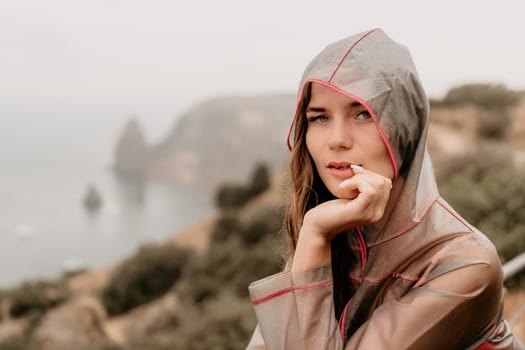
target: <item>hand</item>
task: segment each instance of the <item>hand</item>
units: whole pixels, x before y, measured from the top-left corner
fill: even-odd
[[[330,243],[335,236],[344,231],[360,226],[377,222],[382,218],[389,198],[392,185],[391,180],[381,175],[358,166],[352,166],[355,175],[339,184],[344,191],[346,197],[325,202],[309,210],[305,215],[299,236],[293,263],[292,270],[303,270],[324,265],[330,262]]]
[[[310,226],[308,230],[323,235],[326,239],[330,241],[339,233],[355,227],[377,222],[383,217],[384,211],[387,204],[392,186],[391,180],[381,175],[358,166],[352,166],[354,172],[354,176],[342,182],[340,186],[347,195],[343,198],[327,201],[308,211],[304,217],[303,226]]]

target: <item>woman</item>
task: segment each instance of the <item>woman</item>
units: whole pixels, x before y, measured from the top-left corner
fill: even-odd
[[[288,141],[291,149],[291,191],[286,216],[286,226],[290,244],[289,261],[284,272],[253,283],[249,291],[259,323],[247,349],[523,349],[522,345],[514,338],[502,316],[502,272],[497,252],[485,236],[459,216],[439,195],[426,145],[429,112],[427,99],[408,51],[380,30],[371,30],[331,44],[309,64],[302,79],[297,110]]]

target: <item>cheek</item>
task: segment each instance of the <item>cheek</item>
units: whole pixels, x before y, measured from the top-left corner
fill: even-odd
[[[305,137],[305,142],[306,148],[311,157],[315,160],[314,161],[315,163],[317,152],[316,153],[315,141],[314,143],[315,138],[313,137],[311,132],[307,131]]]
[[[386,147],[381,141],[381,144],[376,145],[373,159],[374,165],[376,168],[377,172],[386,177],[393,179],[394,175],[394,169],[389,155]]]
[[[392,163],[386,146],[374,126],[374,130],[368,130],[368,132],[362,132],[361,135],[374,135],[372,136],[360,138],[361,152],[369,162],[370,170],[374,171],[393,180],[394,172]]]
[[[386,156],[383,160],[383,164],[384,172],[382,175],[392,180],[393,180],[394,176],[394,171],[392,163],[390,158],[387,154]]]
[[[386,146],[382,139],[381,142],[384,148],[385,156],[385,161],[389,164],[385,166],[389,171],[391,175],[390,178],[393,179],[394,175],[394,168],[399,169],[399,158],[400,160],[398,149],[394,147],[396,138],[394,130],[395,130],[394,126],[390,124],[387,118],[383,118],[380,124],[380,127],[386,139],[387,144]],[[389,153],[388,148],[390,148],[393,154],[394,159],[391,158]]]
[[[321,147],[319,143],[319,140],[310,133],[306,133],[305,140],[306,149],[308,153],[309,154],[313,164],[312,164],[319,173],[319,166],[322,162],[320,158],[320,153],[321,153],[320,149]]]

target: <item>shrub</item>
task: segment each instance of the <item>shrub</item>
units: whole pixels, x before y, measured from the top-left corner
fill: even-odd
[[[10,303],[10,310],[9,312],[12,317],[18,317],[25,316],[33,312],[40,313],[44,312],[53,307],[58,305],[67,299],[69,295],[69,292],[64,284],[43,280],[40,281],[28,282],[22,284],[7,291],[5,294]]]
[[[248,287],[252,282],[276,273],[280,271],[282,267],[282,258],[279,246],[273,236],[268,236],[261,240],[250,248],[243,246],[244,253],[239,257],[239,266],[243,267],[239,269],[232,276],[230,280],[231,287],[238,296],[248,298]]]
[[[121,263],[113,273],[108,284],[102,291],[101,299],[109,314],[113,315],[123,313],[135,307],[146,303],[160,296],[171,288],[181,275],[185,266],[191,255],[191,251],[172,244],[150,244],[142,247],[137,254]]]
[[[261,207],[249,218],[241,209],[252,197],[260,193],[269,185],[267,171],[261,166],[255,170],[252,180],[247,187],[239,185],[225,185],[217,192],[216,201],[221,210],[220,216],[212,230],[211,239],[207,254],[203,256],[193,256],[175,288],[175,292],[180,302],[178,312],[170,322],[161,327],[147,339],[133,340],[129,349],[187,349],[191,350],[208,349],[244,349],[252,333],[256,323],[251,304],[248,297],[248,285],[254,281],[277,272],[281,269],[281,258],[275,236],[280,230],[283,218],[283,209],[273,207]]]
[[[243,257],[245,253],[238,237],[231,237],[226,241],[216,244],[209,251],[203,261],[187,271],[184,275],[183,281],[177,286],[176,290],[184,302],[201,303],[226,289],[232,291],[235,287],[233,282],[236,274],[244,274]]]
[[[251,179],[250,190],[251,196],[255,196],[263,192],[269,188],[270,184],[270,177],[268,168],[265,164],[261,163],[256,166],[253,173]]]
[[[150,349],[164,350],[173,349],[200,350],[216,349],[233,350],[245,348],[256,324],[252,306],[244,299],[239,298],[229,293],[222,293],[215,298],[208,300],[203,304],[197,307],[193,305],[182,305],[174,317],[178,320],[172,323],[177,324],[177,327],[170,326],[159,329],[146,339],[134,339],[129,346],[129,350]]]
[[[221,282],[217,277],[209,273],[206,269],[200,268],[195,269],[191,269],[191,274],[190,272],[177,284],[176,291],[177,295],[184,304],[200,304],[207,300],[216,296],[220,291]]]
[[[267,275],[273,274],[279,270],[281,259],[277,249],[279,245],[275,238],[281,227],[283,210],[278,208],[267,207],[260,210],[242,226],[239,220],[240,212],[231,210],[223,212],[213,229],[212,239],[208,252],[204,257],[196,256],[191,261],[176,289],[183,302],[200,304],[216,296],[222,291],[226,289],[238,296],[247,297],[248,293],[248,286],[251,282]]]
[[[244,244],[249,245],[255,244],[268,236],[272,236],[281,231],[284,218],[284,208],[268,207],[261,207],[256,213],[246,224],[242,231],[242,237]]]
[[[219,242],[227,240],[230,237],[234,235],[239,237],[242,230],[242,226],[239,220],[239,212],[236,210],[223,210],[220,214],[219,218],[215,224],[212,230],[211,237],[211,245],[215,244],[215,242]]]
[[[215,202],[218,208],[223,210],[236,209],[240,208],[243,206],[254,197],[263,192],[270,186],[270,182],[269,171],[266,165],[260,162],[255,168],[251,177],[251,179],[248,185],[237,184],[231,183],[222,185],[217,191],[215,197]]]
[[[238,208],[242,206],[247,203],[250,198],[250,191],[246,187],[242,185],[232,184],[226,184],[219,188],[216,194],[215,200],[217,207],[224,210],[227,209]]]
[[[458,105],[469,104],[477,106],[482,109],[479,114],[477,122],[478,126],[477,131],[478,136],[482,138],[497,139],[504,137],[511,126],[511,119],[509,113],[509,108],[515,106],[519,101],[521,97],[518,92],[507,89],[504,85],[498,84],[467,84],[450,89],[441,103],[441,105]]]
[[[493,108],[491,109],[487,109],[481,112],[478,117],[478,122],[477,133],[479,137],[487,139],[499,139],[504,137],[507,133],[510,128],[512,122],[508,111],[504,108],[497,109]]]
[[[244,349],[253,330],[256,323],[253,314],[252,306],[241,299],[233,295],[224,293],[217,298],[212,299],[205,303],[198,313],[196,322],[183,322],[186,326],[179,330],[186,336],[176,342],[174,348],[193,350],[222,349],[227,350]],[[199,342],[194,340],[199,338]]]
[[[455,87],[449,90],[444,98],[444,102],[451,105],[470,104],[476,105],[483,108],[492,109],[505,109],[514,106],[519,102],[520,96],[517,92],[507,89],[503,84],[466,84],[461,86]]]
[[[213,242],[203,263],[201,271],[193,274],[198,280],[205,281],[213,276],[220,291],[222,284],[226,284],[239,296],[248,297],[248,285],[253,281],[279,271],[281,257],[279,248],[280,244],[276,239],[282,225],[284,209],[269,206],[262,207],[239,228],[238,220],[225,240]],[[237,218],[240,214],[236,212],[230,212],[228,216]],[[220,225],[220,219],[217,224]]]
[[[481,146],[474,152],[450,158],[447,163],[438,168],[437,176],[442,196],[468,221],[486,234],[493,242],[504,260],[509,260],[525,250],[525,174],[516,169],[508,152],[494,147]]]
[[[28,340],[22,335],[14,335],[0,340],[0,349],[9,350],[29,350],[28,346]]]

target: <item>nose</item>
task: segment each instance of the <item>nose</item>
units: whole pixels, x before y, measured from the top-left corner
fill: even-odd
[[[352,132],[347,124],[340,122],[338,123],[333,123],[330,129],[329,137],[328,141],[328,145],[331,150],[346,150],[352,148],[353,144]]]

